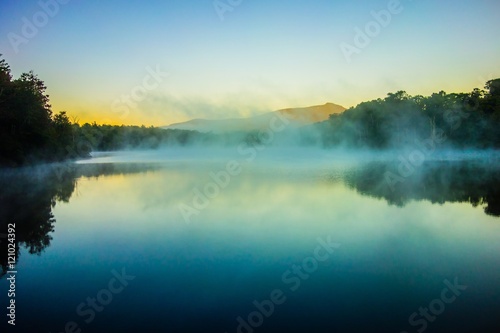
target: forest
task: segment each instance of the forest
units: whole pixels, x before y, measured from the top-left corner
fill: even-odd
[[[297,138],[293,143],[308,146],[358,148],[379,150],[403,148],[429,138],[444,138],[446,148],[498,149],[500,145],[500,79],[487,81],[484,89],[475,89],[469,93],[446,93],[442,91],[428,96],[412,96],[403,91],[388,94],[385,98],[362,103],[339,114],[332,114],[329,120],[300,128],[287,130],[285,135]],[[32,71],[22,74],[16,79],[12,78],[10,66],[0,58],[0,166],[10,167],[71,159],[88,158],[92,151],[107,151],[129,149],[152,149],[168,146],[198,145],[204,147],[213,145],[264,144],[257,132],[241,132],[218,134],[140,126],[125,126],[99,125],[95,122],[81,125],[65,111],[53,113],[45,83]],[[275,140],[274,144],[292,144],[286,140]]]
[[[328,147],[342,145],[349,147],[359,147],[375,149],[388,149],[404,147],[413,144],[417,141],[442,136],[446,141],[446,148],[464,148],[483,149],[498,148],[500,144],[500,78],[486,82],[485,90],[475,89],[470,93],[454,93],[448,94],[443,91],[427,96],[410,96],[404,91],[389,93],[385,99],[379,99],[362,103],[339,114],[331,115],[329,120],[315,125],[321,134],[320,138],[323,145]]]
[[[4,59],[0,59],[0,165],[10,167],[33,164],[41,162],[51,162],[69,159],[88,158],[91,151],[105,151],[123,149],[146,148],[156,148],[160,145],[183,145],[208,141],[212,136],[191,131],[171,130],[141,126],[119,126],[88,124],[81,125],[76,121],[71,121],[68,113],[64,111],[54,114],[51,107],[45,84],[33,71],[21,74],[16,80],[12,78],[10,67]]]

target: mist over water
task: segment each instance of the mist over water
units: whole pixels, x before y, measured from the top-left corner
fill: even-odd
[[[420,314],[411,324],[408,317],[439,297],[447,282],[468,286],[433,322],[427,321],[427,332],[468,332],[479,327],[485,332],[494,332],[500,298],[498,261],[500,228],[498,155],[490,151],[440,151],[413,165],[403,151],[383,152],[267,147],[249,149],[247,145],[242,153],[234,147],[206,150],[197,148],[95,153],[92,159],[66,164],[5,172],[2,176],[2,221],[15,221],[18,226],[19,313],[32,313],[33,320],[20,322],[24,330],[61,331],[69,320],[76,322],[83,331],[95,332],[118,331],[246,332],[250,314],[258,310],[254,302],[265,305],[273,290],[282,290],[284,299],[258,327],[248,326],[256,332],[299,331],[330,332],[402,331],[415,332],[424,325]],[[89,297],[94,297],[112,278],[112,269],[119,272],[123,269],[135,279],[88,323],[90,307],[76,308]],[[318,239],[339,244],[326,260],[299,272],[293,270],[309,260],[320,243]],[[403,179],[391,184],[385,179],[388,171]],[[49,308],[45,305],[55,294],[59,300]],[[183,214],[181,207],[194,209]],[[4,288],[7,282],[4,276],[0,283]],[[408,173],[400,176],[399,169]]]
[[[313,333],[447,333],[500,333],[500,82],[498,66],[499,1],[391,1],[383,2],[291,1],[285,2],[229,0],[199,1],[151,1],[139,6],[131,2],[44,0],[0,2],[0,85],[0,270],[0,332],[107,333],[111,332],[252,333],[308,332]]]

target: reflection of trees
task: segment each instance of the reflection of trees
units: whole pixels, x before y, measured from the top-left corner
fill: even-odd
[[[31,254],[39,254],[49,245],[52,238],[50,234],[54,229],[55,220],[51,210],[57,201],[68,201],[75,187],[74,168],[45,167],[41,168],[27,168],[19,170],[4,171],[0,177],[0,186],[2,190],[0,197],[0,224],[2,233],[6,232],[8,223],[15,223],[16,249],[16,260],[19,254],[19,246],[25,246]],[[3,272],[5,274],[7,261],[7,242],[3,237],[0,256]]]
[[[54,230],[55,219],[52,210],[57,202],[68,202],[75,189],[78,177],[97,177],[105,175],[136,173],[153,169],[138,165],[121,165],[103,164],[87,165],[63,164],[31,168],[27,168],[4,171],[0,174],[0,186],[2,190],[0,194],[0,262],[2,269],[1,277],[7,270],[8,259],[7,254],[8,245],[6,236],[8,223],[15,223],[16,229],[16,263],[19,255],[19,249],[22,245],[32,254],[40,254],[49,246],[52,239],[51,234]]]
[[[386,178],[389,171],[398,176],[398,162],[373,162],[354,170],[345,176],[345,181],[349,186],[362,194],[385,199],[391,204],[402,206],[412,200],[428,200],[433,203],[458,202],[468,202],[474,206],[485,205],[484,212],[489,215],[500,216],[500,168],[494,163],[490,164],[478,161],[430,161],[416,168],[412,174],[407,177],[402,177],[402,181],[395,182],[393,187],[389,186]]]

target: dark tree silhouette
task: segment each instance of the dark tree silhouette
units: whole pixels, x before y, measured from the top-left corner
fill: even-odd
[[[486,91],[475,89],[470,93],[448,94],[442,91],[427,97],[419,96],[411,96],[403,91],[388,94],[386,98],[365,102],[347,110],[343,113],[331,115],[329,120],[312,126],[321,132],[321,141],[326,147],[339,146],[345,146],[355,148],[386,149],[407,147],[414,144],[416,140],[422,140],[435,137],[443,132],[447,137],[446,146],[453,148],[500,148],[500,79],[489,81],[486,85]]]
[[[428,96],[411,96],[404,91],[389,93],[385,98],[362,103],[339,114],[331,115],[329,120],[301,129],[289,131],[283,135],[296,135],[298,144],[311,145],[320,143],[326,147],[345,146],[349,148],[388,149],[409,147],[419,141],[445,134],[447,140],[443,148],[500,148],[500,78],[486,82],[485,90],[475,89],[470,93],[448,94],[442,91]],[[209,145],[213,144],[236,145],[243,143],[249,145],[262,145],[260,134],[253,132],[241,132],[218,134],[179,130],[167,130],[159,128],[139,126],[118,126],[71,123],[65,111],[53,115],[44,82],[32,71],[23,74],[17,79],[12,78],[10,66],[0,58],[0,166],[16,166],[44,161],[57,161],[88,157],[91,151],[108,151],[124,149],[152,149],[164,146]]]
[[[74,143],[72,133],[73,129],[65,112],[56,115],[52,113],[49,97],[46,93],[46,87],[43,81],[32,71],[22,74],[18,79],[12,80],[10,68],[2,58],[0,65],[0,165],[15,166],[38,161],[51,161],[62,160],[68,157]]]

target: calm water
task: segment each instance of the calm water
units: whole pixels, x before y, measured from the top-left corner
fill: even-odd
[[[232,156],[240,165],[227,165],[230,155],[213,158],[207,153],[174,151],[162,153],[109,154],[81,163],[5,173],[1,179],[1,232],[5,233],[7,223],[16,223],[16,238],[19,243],[16,286],[16,332],[148,332],[480,332],[500,332],[500,172],[498,158],[472,156],[429,160],[389,186],[387,171],[398,177],[399,161],[372,156],[340,158],[332,154],[268,153],[248,162],[241,156]],[[6,321],[8,274],[0,279],[3,325]],[[7,246],[3,238],[1,259],[5,269]]]

